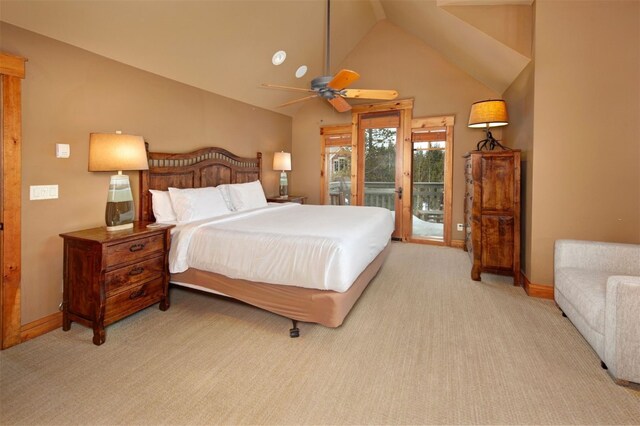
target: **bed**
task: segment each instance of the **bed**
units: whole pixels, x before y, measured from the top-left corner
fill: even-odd
[[[291,338],[299,336],[298,321],[316,323],[329,327],[339,327],[369,283],[376,275],[388,254],[393,223],[387,209],[341,206],[306,206],[290,203],[269,205],[178,224],[172,236],[170,259],[171,283],[232,298],[283,316],[292,320]],[[156,222],[153,204],[158,193],[178,188],[184,193],[216,187],[246,190],[250,186],[260,185],[262,156],[259,152],[254,158],[239,157],[221,148],[205,148],[193,152],[178,154],[148,152],[149,169],[140,172],[140,221]],[[305,220],[313,220],[313,226],[305,225]],[[336,223],[344,223],[344,229],[336,228]]]

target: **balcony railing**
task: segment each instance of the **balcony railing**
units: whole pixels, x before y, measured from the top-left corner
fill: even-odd
[[[441,182],[414,182],[413,186],[412,201],[412,207],[413,215],[424,221],[439,223],[443,223],[443,210],[444,184]],[[365,182],[365,205],[381,207],[394,211],[395,209],[395,183],[391,182]],[[329,186],[329,191],[331,204],[350,204],[351,192],[350,183],[331,182]]]

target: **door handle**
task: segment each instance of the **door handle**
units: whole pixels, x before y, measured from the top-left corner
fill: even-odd
[[[403,190],[402,187],[400,187],[394,191],[398,194],[398,198],[401,199],[402,199]]]

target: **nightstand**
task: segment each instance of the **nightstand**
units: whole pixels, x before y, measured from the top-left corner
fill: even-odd
[[[291,202],[302,204],[304,204],[307,197],[306,196],[302,196],[288,195],[290,196],[282,197],[277,196],[271,197],[267,197],[267,201],[270,202],[280,203]]]
[[[100,346],[107,339],[104,327],[160,301],[160,310],[169,309],[167,258],[170,245],[170,229],[174,226],[148,227],[149,222],[135,222],[132,229],[110,232],[104,227],[89,229],[68,233],[60,234],[64,241],[63,312],[63,331],[69,331],[72,321],[93,328],[93,343]]]

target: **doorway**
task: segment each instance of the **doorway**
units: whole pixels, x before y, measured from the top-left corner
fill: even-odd
[[[454,116],[444,116],[442,117],[418,118],[412,120],[411,139],[407,142],[411,155],[411,229],[409,241],[451,245],[451,224],[453,169],[453,134]]]
[[[363,105],[353,107],[352,124],[321,127],[321,204],[375,206],[385,208],[392,212],[395,222],[393,238],[412,242],[441,245],[451,245],[451,233],[453,141],[454,116],[444,116],[412,119],[412,99],[395,102]]]
[[[402,172],[403,167],[402,156],[402,144],[398,142],[399,134],[402,134],[400,111],[383,111],[379,112],[360,114],[358,122],[358,173],[357,177],[360,196],[357,205],[372,206],[386,208],[392,212],[395,222],[395,229],[392,237],[401,238],[403,226],[402,219],[402,197],[403,193]]]
[[[351,125],[342,125],[321,127],[320,131],[321,137],[321,183],[320,204],[339,205],[350,205],[352,196],[351,186],[352,168],[351,166],[353,154],[353,150],[351,136]]]

